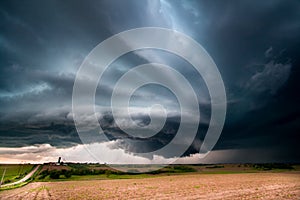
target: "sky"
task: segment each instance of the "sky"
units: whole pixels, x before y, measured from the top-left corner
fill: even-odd
[[[170,142],[179,128],[181,116],[188,114],[189,124],[198,126],[196,137],[177,162],[181,163],[262,162],[300,162],[300,154],[298,142],[300,138],[300,82],[299,77],[300,53],[300,2],[295,0],[240,1],[233,3],[227,0],[222,1],[170,0],[139,0],[61,1],[44,1],[30,0],[24,1],[9,0],[0,2],[0,162],[10,163],[29,162],[45,162],[56,161],[59,155],[66,161],[120,163],[157,163],[172,159],[172,155],[156,155],[152,157],[141,157],[134,154],[157,150]],[[120,32],[140,27],[158,27],[171,29],[186,34],[202,45],[214,61],[223,79],[227,98],[227,110],[225,124],[221,135],[213,150],[201,161],[197,156],[210,122],[211,108],[209,92],[202,78],[189,63],[178,56],[166,51],[151,49],[138,50],[121,56],[108,67],[98,85],[95,97],[95,111],[101,127],[110,141],[85,144],[81,141],[74,123],[72,109],[72,93],[76,74],[85,58],[99,43]],[[192,120],[198,117],[190,113],[180,113],[180,106],[176,96],[168,88],[153,84],[145,85],[134,92],[130,100],[131,117],[138,125],[145,126],[151,122],[148,111],[152,104],[160,104],[164,106],[167,116],[164,127],[150,139],[136,138],[125,133],[116,123],[115,118],[125,119],[121,123],[129,129],[133,126],[123,117],[124,107],[113,116],[110,100],[114,87],[122,75],[134,67],[149,62],[161,63],[172,67],[182,74],[190,83],[197,97],[201,115],[200,122]],[[100,152],[103,160],[96,160],[87,150],[87,146]],[[151,79],[150,75],[141,73],[136,76],[142,79]],[[161,112],[154,112],[155,121],[161,121]],[[122,91],[126,94],[128,86],[124,85]],[[87,122],[90,116],[83,116]],[[164,78],[172,80],[167,74]]]

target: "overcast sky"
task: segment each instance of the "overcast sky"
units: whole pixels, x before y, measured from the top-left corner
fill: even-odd
[[[202,45],[216,63],[223,79],[227,96],[227,115],[223,131],[214,149],[203,162],[300,162],[299,143],[300,137],[300,73],[299,69],[300,61],[300,2],[296,0],[239,1],[234,3],[230,1],[162,0],[148,0],[54,1],[23,1],[9,0],[0,2],[0,162],[37,162],[54,161],[59,155],[68,161],[94,161],[84,147],[76,131],[72,115],[72,91],[76,73],[84,59],[93,48],[109,37],[126,30],[143,27],[163,27],[179,31],[188,35]],[[119,78],[134,66],[151,62],[167,64],[177,70],[189,80],[198,98],[201,115],[197,136],[187,151],[182,155],[181,162],[199,162],[195,159],[209,125],[211,111],[209,94],[204,82],[189,63],[179,57],[165,51],[148,49],[129,53],[121,57],[109,66],[98,86],[96,96],[96,111],[101,126],[111,141],[106,143],[89,144],[103,153],[105,162],[128,162],[149,163],[151,159],[158,161],[171,159],[166,155],[158,155],[154,158],[141,157],[137,158],[130,152],[146,152],[158,149],[170,142],[178,129],[180,121],[180,108],[176,97],[169,89],[156,85],[144,86],[136,91],[131,100],[132,118],[142,126],[150,122],[146,111],[149,106],[160,102],[167,111],[168,117],[164,128],[150,140],[135,139],[126,134],[116,125],[110,109],[110,100],[113,88]],[[146,79],[148,74],[139,74],[140,78]],[[193,124],[193,116],[189,116]]]

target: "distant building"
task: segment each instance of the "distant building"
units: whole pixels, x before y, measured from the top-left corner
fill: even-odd
[[[57,162],[56,165],[61,165],[62,164],[61,161],[61,157],[59,157]]]

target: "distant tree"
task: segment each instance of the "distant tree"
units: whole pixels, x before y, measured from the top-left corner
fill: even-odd
[[[105,174],[107,178],[111,175],[111,171],[109,170],[105,170]]]
[[[60,171],[60,174],[65,176],[65,178],[70,178],[72,176],[73,172],[72,170],[68,170],[64,169]]]
[[[50,178],[53,179],[59,179],[60,175],[60,171],[55,170],[51,170],[53,171],[50,171]]]
[[[66,178],[70,178],[72,175],[73,174],[69,171],[64,175]]]

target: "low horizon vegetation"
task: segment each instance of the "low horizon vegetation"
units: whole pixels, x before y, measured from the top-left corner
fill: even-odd
[[[61,165],[56,165],[49,163],[45,163],[31,180],[38,181],[70,180],[95,179],[117,179],[140,178],[154,177],[155,175],[160,176],[175,174],[190,173],[194,173],[213,174],[217,173],[221,174],[238,173],[246,173],[270,171],[300,170],[299,165],[286,163],[273,163],[243,164],[204,164],[184,165],[176,164],[166,166],[158,170],[142,173],[138,170],[144,167],[151,167],[151,165],[121,165],[125,167],[128,167],[127,172],[117,171],[104,164],[94,163],[65,163]],[[23,177],[33,169],[35,165],[31,164],[8,164],[4,165],[0,165],[1,178],[2,177],[4,168],[8,168],[2,184],[13,182],[18,180]]]
[[[185,165],[169,165],[162,168],[158,170],[147,172],[141,172],[138,170],[144,166],[140,165],[123,165],[128,167],[128,172],[118,171],[107,166],[103,164],[89,164],[75,163],[71,163],[63,166],[50,166],[44,165],[44,167],[38,175],[36,179],[38,181],[50,181],[56,179],[64,180],[67,179],[75,180],[79,180],[85,177],[92,178],[107,179],[138,178],[153,177],[153,175],[168,175],[172,174],[193,173],[205,173],[203,174],[218,173],[222,174],[229,173],[247,173],[265,171],[279,170],[283,171],[288,170],[292,170],[296,169],[292,164],[278,163],[250,164],[207,164]],[[145,167],[149,167],[149,165],[145,165]]]

